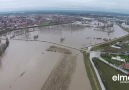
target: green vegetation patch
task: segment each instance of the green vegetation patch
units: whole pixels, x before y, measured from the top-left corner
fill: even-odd
[[[103,83],[104,83],[104,85],[106,89],[107,90],[129,90],[129,83],[121,83],[118,81],[114,81],[112,80],[112,76],[120,74],[121,75],[125,75],[123,73],[117,70],[102,62],[98,59],[97,58],[93,58],[93,61],[99,73]]]
[[[108,55],[104,54],[101,54],[101,57],[105,60],[112,64],[114,64],[118,66],[123,64],[123,62],[110,59],[113,57],[119,56],[123,59],[127,60],[128,63],[129,61],[129,57],[126,55],[118,55],[112,54]]]
[[[92,89],[93,90],[101,90],[101,88],[98,80],[94,70],[92,66],[90,61],[88,53],[87,55],[86,52],[83,52],[84,58],[84,62],[86,69],[87,74],[90,81],[90,82]]]
[[[47,26],[54,25],[50,22],[44,22],[40,25],[43,26]]]
[[[121,49],[113,48],[109,45],[110,46],[103,47],[103,50],[101,51],[105,52],[109,52],[122,53],[126,53],[124,52],[129,51],[129,46],[127,42],[127,44],[123,43],[126,41],[121,42],[122,44],[122,48]],[[128,40],[129,40],[129,39],[128,38]]]
[[[128,35],[121,37],[117,39],[112,40],[108,42],[106,42],[92,47],[94,48],[91,49],[92,51],[99,50],[103,51],[106,52],[104,51],[109,52],[124,52],[128,50],[129,50],[129,48],[128,47],[120,49],[112,48],[110,45],[116,44],[118,42],[123,42],[129,40],[129,35]]]

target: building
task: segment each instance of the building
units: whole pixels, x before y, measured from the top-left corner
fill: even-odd
[[[121,49],[122,46],[115,44],[116,45],[111,45],[112,49],[113,48]]]
[[[125,62],[125,59],[123,59],[119,56],[114,57],[110,58],[113,60],[122,61],[120,62]]]
[[[128,63],[124,63],[123,65],[122,63],[122,68],[129,69],[129,64]]]

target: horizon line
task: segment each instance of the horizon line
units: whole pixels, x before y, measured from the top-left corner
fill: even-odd
[[[0,11],[0,14],[4,14],[15,13],[22,13],[26,12],[24,13],[29,12],[53,12],[51,13],[56,12],[54,13],[58,12],[62,13],[60,12],[66,12],[66,13],[70,11],[73,11],[70,13],[77,13],[78,14],[79,11],[82,13],[88,13],[88,12],[92,13],[96,12],[101,13],[109,13],[120,14],[124,14],[129,15],[129,13],[121,12],[112,11],[100,10],[83,10],[79,9],[79,10],[73,10],[75,9],[71,10],[65,9],[58,10],[60,9],[52,9],[54,10],[50,9],[46,10],[48,9],[41,10],[43,9],[39,9],[31,10],[33,9],[28,9],[26,10],[16,10],[4,11]],[[78,11],[78,12],[74,12],[77,11]]]

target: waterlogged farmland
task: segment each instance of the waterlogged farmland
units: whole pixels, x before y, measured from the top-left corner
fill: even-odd
[[[8,36],[10,38],[10,45],[9,46],[5,52],[1,57],[0,64],[0,90],[48,90],[53,90],[52,88],[61,88],[61,90],[91,90],[89,79],[88,79],[83,60],[83,56],[79,49],[88,47],[88,46],[97,44],[103,42],[108,39],[109,40],[117,38],[125,35],[128,34],[128,33],[115,24],[113,27],[114,27],[114,31],[110,33],[108,32],[95,30],[95,26],[94,21],[92,24],[91,22],[91,27],[86,27],[85,25],[79,24],[73,23],[75,24],[70,24],[42,27],[30,28],[27,30],[32,32],[27,32],[24,34],[19,34],[21,35],[18,34],[24,30],[22,29],[23,30],[14,31],[9,33]],[[58,71],[60,75],[56,75],[57,73]],[[38,36],[35,39],[34,36]],[[63,77],[59,79],[58,78],[58,77]],[[16,36],[12,38],[11,39],[12,36]]]

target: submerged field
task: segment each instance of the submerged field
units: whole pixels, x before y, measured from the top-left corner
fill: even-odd
[[[10,39],[10,44],[6,51],[5,52],[1,57],[0,64],[0,90],[48,90],[54,88],[55,90],[59,90],[60,87],[61,89],[62,90],[68,90],[66,89],[73,90],[92,90],[89,79],[88,75],[85,69],[83,54],[80,51],[81,48],[84,48],[99,43],[104,42],[103,40],[104,38],[111,39],[117,38],[125,35],[129,34],[123,30],[118,26],[114,25],[115,31],[109,35],[108,34],[107,32],[103,32],[94,30],[94,27],[89,28],[85,27],[78,27],[78,25],[72,24],[68,24],[66,25],[62,25],[45,27],[29,28],[30,32],[25,33],[21,34],[21,30],[8,33],[8,37],[15,33],[16,35],[15,37]],[[34,40],[34,35],[38,35],[38,39]],[[65,38],[63,42],[60,41],[61,38]],[[95,39],[97,38],[101,38],[103,39]],[[69,47],[64,47],[64,46],[68,46]]]

